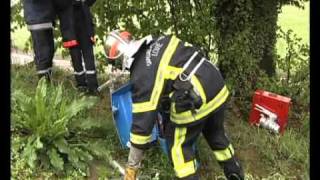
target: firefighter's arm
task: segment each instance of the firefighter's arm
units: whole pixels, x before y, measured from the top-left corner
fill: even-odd
[[[152,132],[157,114],[155,110],[145,109],[136,109],[136,106],[147,101],[144,97],[147,97],[150,90],[145,86],[141,86],[141,84],[137,84],[133,83],[132,95],[133,107],[133,117],[130,136],[130,143],[131,145],[125,172],[125,180],[135,180],[137,176],[138,169],[140,168],[141,161],[143,157],[144,150],[149,147],[150,143],[152,139]]]
[[[132,93],[132,123],[130,136],[130,140],[131,144],[137,148],[143,149],[147,149],[152,139],[152,130],[154,126],[157,117],[156,108],[157,103],[152,102],[152,98],[153,84],[154,78],[146,78],[146,73],[133,72],[131,73]]]

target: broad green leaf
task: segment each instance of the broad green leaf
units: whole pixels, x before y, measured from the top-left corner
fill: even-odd
[[[50,159],[50,163],[56,168],[59,170],[63,170],[64,161],[63,160],[57,152],[55,148],[51,148],[47,153],[48,153]]]
[[[62,92],[62,86],[63,85],[59,84],[54,94],[55,94],[54,99],[53,97],[53,102],[52,107],[58,108],[60,108],[56,106],[60,105],[61,102],[63,97]]]
[[[36,150],[34,142],[35,138],[36,137],[32,136],[28,139],[27,145],[26,145],[23,150],[22,157],[26,159],[27,163],[32,169],[35,168],[35,162],[37,158]]]
[[[79,158],[80,158],[78,154],[77,153],[74,148],[72,150],[71,148],[68,154],[68,160],[74,164],[77,164],[79,162]]]
[[[43,147],[43,143],[41,142],[40,137],[37,137],[37,138],[35,142],[35,148],[38,149],[42,149]]]
[[[67,142],[64,138],[59,138],[59,139],[54,141],[55,146],[56,146],[61,153],[63,153],[68,154],[70,151],[70,149]]]
[[[85,161],[89,161],[93,159],[92,155],[89,154],[91,153],[89,153],[85,150],[79,149],[81,148],[77,148],[75,149],[77,153],[78,155],[79,153],[80,160]]]

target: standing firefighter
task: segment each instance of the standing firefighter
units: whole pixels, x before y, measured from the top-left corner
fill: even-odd
[[[93,45],[95,43],[93,26],[92,17],[90,10],[90,6],[94,4],[95,0],[73,0],[73,10],[76,37],[80,45],[70,48],[70,53],[73,67],[75,72],[74,73],[78,90],[86,90],[88,89],[90,93],[97,93],[98,84],[97,79],[95,64],[94,60]],[[84,61],[83,63],[82,58]]]
[[[133,119],[130,136],[130,141],[131,145],[125,173],[125,180],[131,180],[135,179],[142,160],[144,150],[150,146],[151,134],[159,111],[165,117],[169,117],[165,124],[164,133],[170,150],[169,155],[172,161],[177,178],[182,179],[200,179],[197,170],[197,164],[194,145],[201,131],[212,150],[214,155],[223,169],[227,179],[244,179],[244,173],[238,161],[235,157],[233,148],[225,134],[223,123],[224,119],[225,103],[229,93],[224,83],[224,81],[219,71],[201,52],[201,51],[190,44],[182,41],[173,35],[157,37],[150,35],[140,40],[134,40],[129,32],[123,31],[112,31],[107,37],[105,43],[105,50],[109,59],[121,60],[123,68],[130,70],[130,79],[133,86],[132,92],[133,110]]]
[[[56,16],[58,16],[60,23],[60,29],[62,34],[63,40],[63,46],[66,48],[70,48],[77,45],[78,43],[76,40],[73,26],[72,11],[72,2],[67,0],[25,0],[23,1],[24,17],[27,24],[28,30],[30,30],[32,38],[35,57],[35,61],[37,73],[40,78],[44,76],[50,80],[51,74],[52,62],[54,54],[53,24],[55,20]]]

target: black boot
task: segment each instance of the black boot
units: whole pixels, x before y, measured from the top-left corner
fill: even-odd
[[[227,180],[244,180],[244,173],[242,168],[238,160],[234,157],[232,157],[232,158],[226,161],[222,162],[220,162],[220,164],[222,167],[224,171],[225,177],[226,175]]]
[[[84,86],[78,85],[77,88],[78,91],[82,93],[82,92],[85,93],[88,91],[87,86]]]
[[[38,78],[39,80],[44,77],[46,78],[47,82],[51,82],[52,77],[51,79],[52,75],[52,70],[48,70],[47,72],[43,73],[38,73]]]
[[[97,77],[95,73],[91,74],[86,74],[87,84],[88,90],[90,95],[97,95],[95,96],[99,95],[98,86]]]

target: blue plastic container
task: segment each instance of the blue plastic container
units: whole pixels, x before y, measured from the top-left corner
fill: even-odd
[[[167,142],[164,138],[158,137],[158,140],[161,148],[164,153],[168,156],[169,154],[169,149],[167,143]]]
[[[122,148],[126,149],[129,148],[130,132],[131,127],[132,123],[132,103],[131,92],[132,84],[128,83],[111,93],[111,102],[112,106],[113,118],[120,141]],[[156,126],[155,126],[152,132],[152,141],[156,141],[157,139],[157,130]]]

